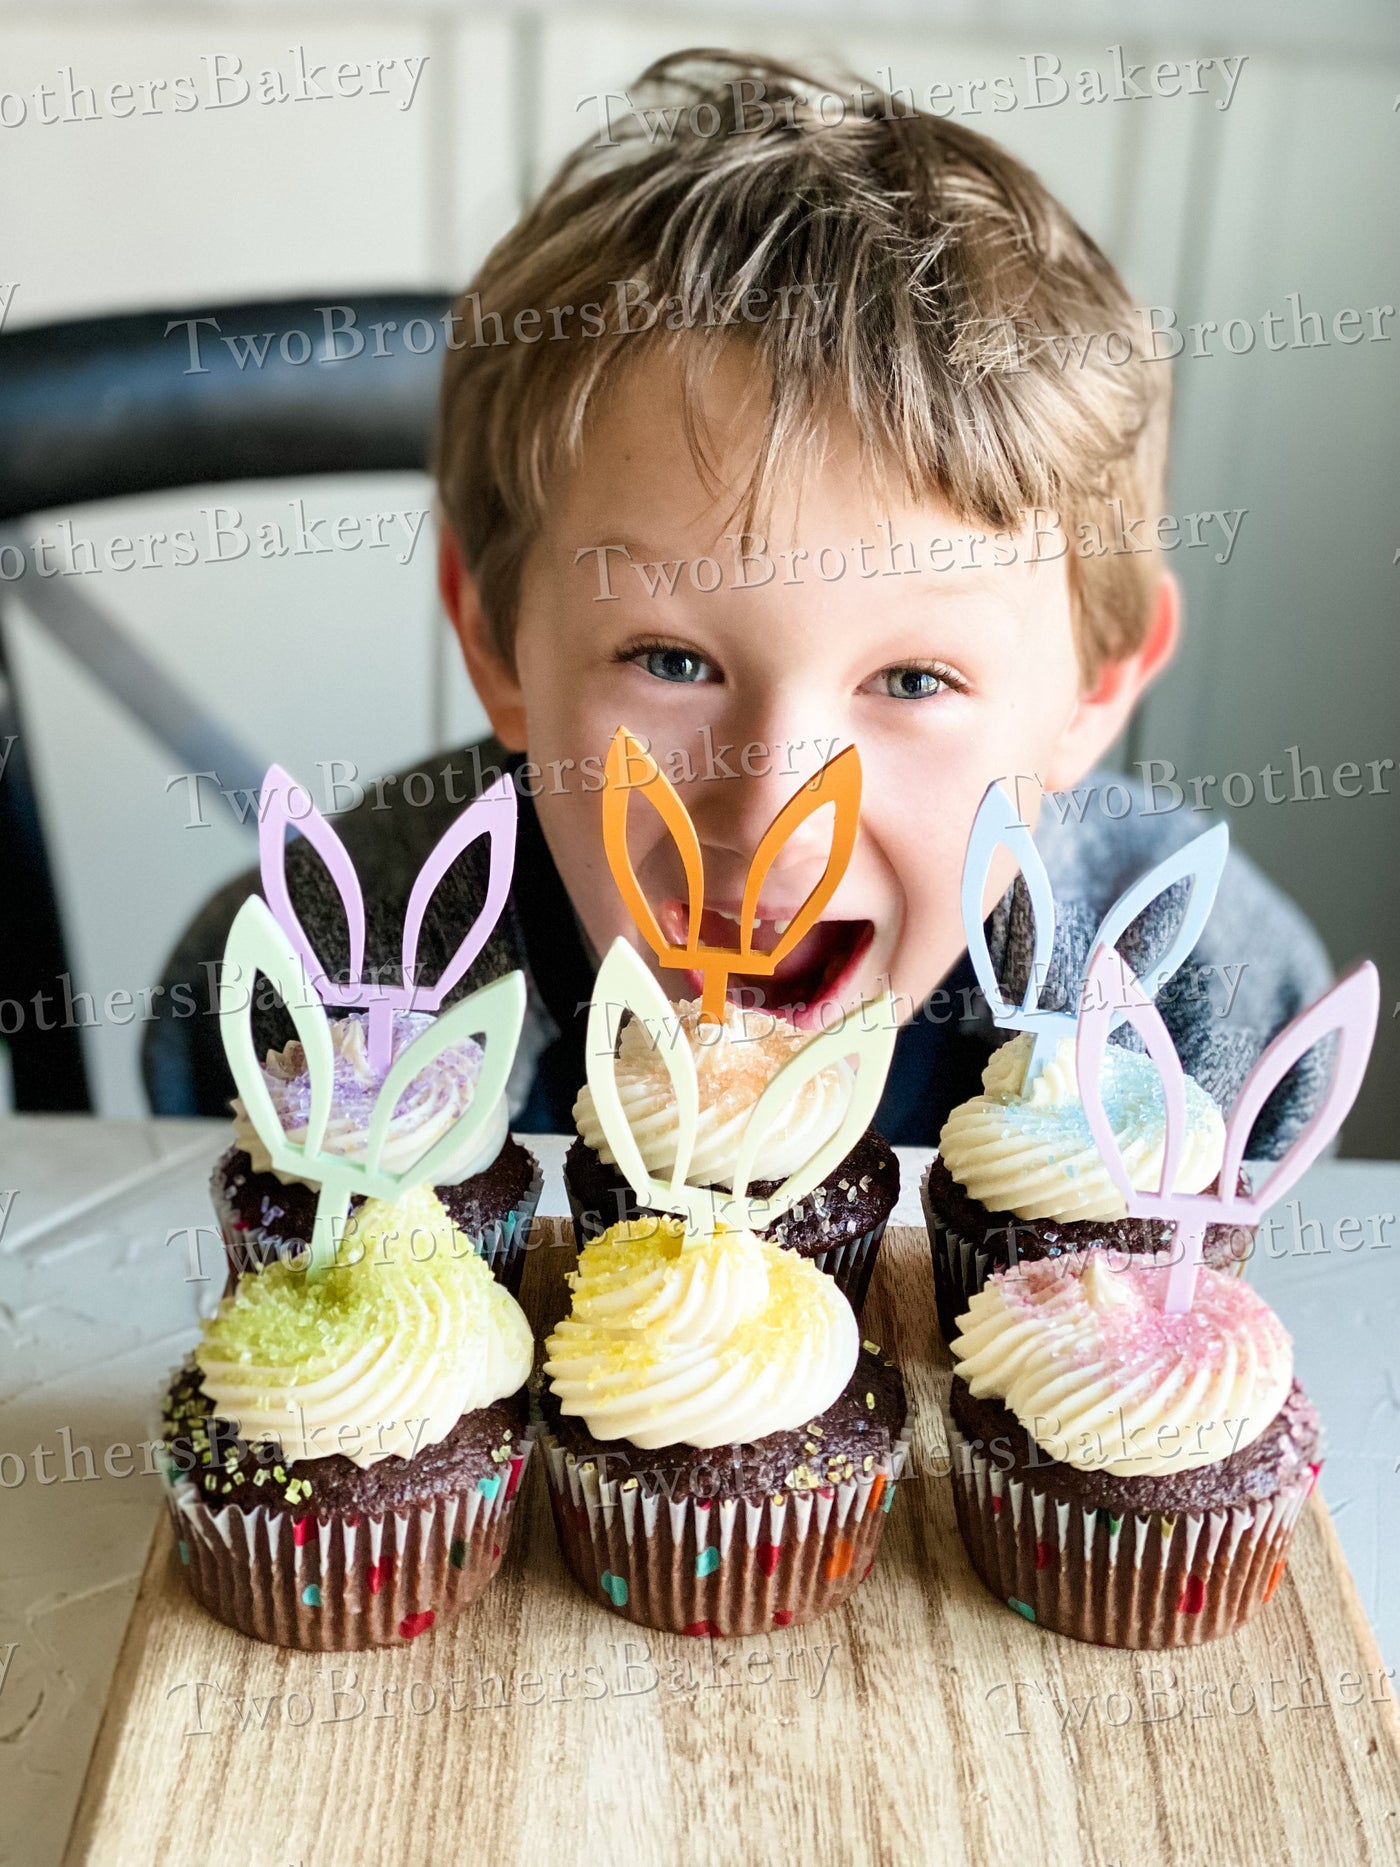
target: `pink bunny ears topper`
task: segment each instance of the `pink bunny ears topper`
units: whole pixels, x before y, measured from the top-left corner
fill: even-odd
[[[402,983],[388,984],[364,977],[365,917],[364,897],[351,857],[333,827],[284,769],[274,763],[265,776],[259,800],[259,840],[261,879],[266,900],[324,1006],[345,1009],[364,1007],[369,1011],[368,1048],[371,1067],[381,1073],[390,1067],[394,1010],[438,1012],[447,993],[460,981],[483,948],[503,910],[513,873],[518,803],[509,774],[503,774],[466,809],[434,846],[413,884],[405,916],[402,937]],[[417,954],[424,916],[435,890],[461,852],[483,834],[490,838],[489,874],[484,904],[434,984],[416,982]],[[286,874],[286,830],[298,828],[324,861],[344,909],[349,937],[349,980],[332,981],[316,954],[291,901]],[[308,811],[293,811],[293,792],[307,799]]]
[[[993,781],[984,795],[972,825],[962,877],[961,910],[967,946],[982,993],[998,1027],[1033,1033],[1033,1047],[1022,1084],[1029,1088],[1058,1040],[1076,1035],[1079,1010],[1043,1008],[1038,1004],[1053,953],[1056,922],[1053,888],[1031,831],[1001,784]],[[1179,967],[1197,943],[1212,909],[1228,852],[1228,828],[1222,822],[1157,863],[1115,900],[1101,921],[1089,949],[1114,948],[1130,926],[1156,898],[1181,881],[1190,881],[1190,895],[1171,939],[1141,980],[1141,989],[1150,999]],[[1033,915],[1033,955],[1026,986],[1019,1006],[1004,997],[989,950],[984,925],[983,894],[998,845],[1006,847],[1016,859],[1027,888]],[[1112,1029],[1128,1014],[1120,1004],[1112,1013]]]
[[[1292,1186],[1336,1133],[1359,1092],[1378,1022],[1380,977],[1371,961],[1361,962],[1273,1039],[1250,1071],[1228,1117],[1217,1191],[1188,1194],[1173,1190],[1187,1137],[1185,1075],[1161,1015],[1119,954],[1102,944],[1093,954],[1087,975],[1095,990],[1080,1020],[1076,1056],[1078,1091],[1096,1144],[1131,1216],[1176,1222],[1176,1243],[1164,1305],[1166,1313],[1183,1313],[1191,1307],[1206,1227],[1211,1223],[1257,1224],[1265,1208]],[[1165,1133],[1161,1179],[1155,1191],[1134,1188],[1103,1101],[1103,1068],[1110,1030],[1124,1016],[1141,1036],[1161,1079],[1165,1101]],[[1319,1041],[1334,1033],[1339,1041],[1330,1083],[1321,1103],[1258,1190],[1245,1194],[1237,1191],[1240,1166],[1254,1123],[1266,1100],[1301,1057]]]

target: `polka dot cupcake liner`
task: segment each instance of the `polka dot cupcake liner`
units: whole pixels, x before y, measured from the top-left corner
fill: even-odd
[[[948,1227],[930,1204],[927,1169],[921,1183],[921,1195],[933,1262],[938,1327],[945,1343],[958,1333],[957,1318],[965,1312],[972,1297],[982,1290],[990,1274],[1005,1267],[1005,1258],[975,1244]],[[1243,1275],[1246,1259],[1242,1256],[1211,1253],[1206,1261],[1234,1275]]]
[[[1025,1619],[1082,1641],[1115,1647],[1157,1650],[1203,1644],[1237,1630],[1270,1599],[1282,1578],[1296,1524],[1317,1479],[1316,1464],[1305,1477],[1255,1505],[1201,1512],[1115,1514],[1016,1480],[975,1450],[946,1412],[957,1521],[973,1567],[990,1591]]]
[[[542,1170],[537,1162],[529,1185],[520,1202],[503,1217],[475,1233],[466,1233],[479,1255],[483,1256],[498,1281],[514,1296],[518,1296],[542,1187]],[[245,1226],[238,1218],[216,1176],[210,1190],[229,1269],[223,1294],[231,1294],[240,1273],[259,1268],[281,1256],[293,1256],[305,1247],[301,1242],[289,1241],[257,1227]]]
[[[639,1479],[602,1479],[593,1460],[580,1460],[542,1427],[539,1435],[556,1529],[566,1562],[580,1587],[603,1607],[653,1630],[699,1636],[751,1635],[806,1622],[842,1604],[870,1573],[909,1447],[909,1431],[903,1432],[877,1466],[859,1479],[805,1493],[672,1501],[662,1493],[645,1491]]]
[[[165,1487],[180,1561],[193,1597],[215,1618],[254,1639],[308,1651],[339,1651],[404,1645],[477,1600],[492,1580],[506,1549],[517,1496],[533,1440],[527,1434],[511,1462],[459,1492],[410,1511],[373,1516],[338,1513],[328,1520],[264,1508],[210,1507],[187,1478],[177,1474]]]
[[[817,1268],[833,1278],[859,1318],[869,1289],[879,1248],[888,1224],[887,1217],[870,1228],[820,1253],[810,1255],[810,1260]],[[605,1214],[586,1207],[575,1195],[566,1175],[566,1187],[575,1236],[580,1247],[602,1236],[605,1231],[622,1219],[636,1217],[643,1211],[629,1195],[618,1201],[625,1209]]]

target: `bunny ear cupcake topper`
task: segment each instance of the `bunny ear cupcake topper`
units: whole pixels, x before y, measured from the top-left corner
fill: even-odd
[[[604,849],[613,877],[639,931],[664,967],[698,970],[703,978],[702,1013],[709,1020],[723,1019],[728,978],[733,971],[767,978],[813,927],[834,894],[852,852],[858,827],[861,778],[858,754],[852,745],[831,759],[782,807],[760,841],[746,877],[736,947],[702,946],[699,929],[705,900],[704,866],[699,839],[682,799],[639,740],[623,726],[617,727],[606,760],[603,802]],[[773,947],[764,953],[752,949],[752,929],[764,882],[781,847],[806,818],[829,803],[835,805],[831,847],[824,872]],[[678,946],[666,938],[632,868],[626,833],[628,806],[634,790],[655,807],[678,850],[686,881],[688,917],[686,942]]]
[[[1132,1217],[1174,1221],[1177,1229],[1164,1307],[1169,1314],[1190,1309],[1206,1226],[1212,1223],[1257,1224],[1264,1210],[1293,1185],[1337,1131],[1358,1093],[1376,1030],[1379,1008],[1379,976],[1372,962],[1362,962],[1276,1036],[1252,1067],[1229,1115],[1217,1191],[1188,1194],[1173,1190],[1186,1138],[1185,1079],[1177,1054],[1158,1010],[1119,954],[1104,944],[1094,952],[1088,971],[1089,1000],[1080,1020],[1075,1062],[1079,1092],[1092,1135]],[[1165,1101],[1165,1139],[1160,1186],[1143,1192],[1133,1187],[1103,1099],[1103,1068],[1110,1030],[1125,1017],[1139,1033],[1161,1078]],[[1333,1033],[1339,1041],[1330,1083],[1320,1105],[1258,1190],[1246,1194],[1237,1191],[1240,1165],[1255,1121],[1269,1095],[1310,1048]]]
[[[292,812],[293,791],[309,795],[276,763],[267,771],[260,797],[259,835],[261,880],[268,905],[306,971],[322,1004],[343,1009],[368,1008],[369,1059],[379,1072],[389,1068],[394,1010],[435,1011],[481,952],[505,905],[513,869],[517,815],[517,798],[509,776],[503,774],[457,818],[434,846],[413,884],[402,930],[402,983],[387,984],[364,977],[365,913],[363,894],[351,858],[333,826],[314,806],[301,815]],[[486,900],[447,965],[431,986],[416,983],[417,953],[424,915],[435,890],[461,852],[482,834],[491,840]],[[286,874],[286,829],[299,829],[322,858],[340,897],[349,932],[350,976],[346,982],[331,981],[306,934],[291,901]]]
[[[614,1158],[641,1207],[683,1215],[691,1232],[709,1232],[716,1223],[762,1231],[826,1178],[851,1151],[871,1121],[881,1096],[897,1032],[893,1002],[888,994],[860,1006],[860,1019],[846,1015],[840,1024],[815,1037],[777,1070],[757,1099],[742,1129],[731,1192],[687,1183],[699,1116],[699,1081],[694,1056],[670,1002],[632,946],[619,935],[601,965],[590,1009],[586,1040],[588,1081],[600,1125]],[[669,1180],[655,1177],[648,1171],[618,1095],[614,1056],[624,1011],[644,1022],[663,1061],[675,1093],[676,1149]],[[808,1080],[854,1053],[859,1057],[851,1098],[838,1128],[768,1196],[750,1198],[748,1190],[759,1148]]]
[[[692,1231],[709,1230],[716,1222],[762,1230],[820,1183],[853,1148],[878,1106],[898,1031],[894,1002],[887,992],[812,1039],[776,1071],[757,1099],[741,1133],[731,1193],[687,1183],[699,1118],[699,1084],[694,1055],[675,1010],[635,949],[619,936],[600,967],[590,1009],[586,1043],[588,1082],[608,1146],[642,1207],[684,1214]],[[698,970],[703,978],[702,1019],[722,1024],[730,973],[768,977],[818,920],[834,894],[854,848],[859,819],[860,764],[853,745],[835,756],[782,807],[760,840],[746,878],[736,947],[703,946],[699,931],[705,896],[701,844],[684,803],[639,740],[619,726],[607,757],[603,803],[604,847],[613,876],[640,932],[663,966]],[[624,1112],[616,1080],[616,1049],[624,1011],[643,1021],[663,1061],[675,1095],[677,1142],[669,1181],[651,1176]],[[766,1198],[754,1200],[747,1193],[760,1147],[810,1078],[852,1056],[858,1059],[850,1101],[838,1128]],[[771,950],[754,951],[751,931],[765,880],[782,846],[808,817],[828,803],[835,805],[832,844],[822,875]],[[627,811],[632,791],[640,791],[660,814],[680,854],[688,896],[687,940],[682,947],[667,941],[632,869],[626,838]]]
[[[1056,921],[1053,888],[1030,829],[1001,785],[994,782],[983,797],[972,826],[962,877],[961,908],[968,949],[979,984],[997,1027],[1032,1033],[1033,1045],[1022,1087],[1029,1088],[1059,1040],[1076,1035],[1078,1011],[1044,1008],[1038,1003],[1053,952]],[[1112,948],[1150,903],[1179,881],[1190,880],[1190,895],[1171,940],[1140,981],[1143,992],[1152,997],[1190,954],[1209,918],[1228,852],[1228,828],[1221,823],[1181,847],[1144,874],[1114,901],[1096,931],[1090,949]],[[1029,894],[1033,918],[1033,957],[1021,1004],[1010,1004],[1003,994],[989,950],[984,926],[983,893],[998,845],[1005,846],[1017,860]],[[1113,1027],[1128,1014],[1121,1006],[1113,1011]]]
[[[241,907],[230,930],[219,993],[224,1048],[245,1110],[268,1151],[273,1169],[318,1185],[308,1280],[320,1280],[335,1262],[338,1239],[354,1193],[395,1202],[408,1186],[450,1179],[454,1165],[470,1156],[503,1095],[523,1023],[526,997],[523,973],[512,971],[457,1003],[395,1057],[377,1091],[361,1157],[348,1157],[324,1148],[334,1088],[334,1049],[327,1014],[308,974],[302,951],[261,898],[252,895]],[[395,1108],[414,1078],[452,1046],[479,1034],[484,1040],[485,1057],[464,1117],[401,1172],[389,1171],[380,1164]],[[305,1056],[311,1091],[304,1140],[291,1140],[282,1127],[255,1049],[251,1016],[254,982],[259,972],[271,981],[294,1022]]]

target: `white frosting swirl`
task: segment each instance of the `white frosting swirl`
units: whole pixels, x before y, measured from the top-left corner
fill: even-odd
[[[484,1058],[480,1045],[469,1039],[448,1048],[417,1074],[399,1100],[390,1123],[380,1163],[387,1173],[405,1174],[462,1119],[471,1105]],[[324,1153],[350,1159],[363,1157],[370,1120],[385,1073],[373,1070],[368,1057],[367,1013],[353,1013],[329,1020],[334,1053],[334,1086],[331,1110],[321,1148]],[[293,1142],[304,1143],[312,1089],[303,1046],[295,1039],[280,1052],[269,1051],[262,1071],[285,1135]],[[469,1156],[451,1165],[451,1184],[480,1172],[496,1158],[508,1134],[509,1115],[504,1094],[493,1110]],[[282,1182],[317,1186],[316,1180],[274,1169],[268,1150],[239,1098],[233,1098],[235,1144],[248,1153],[254,1172],[272,1172]],[[435,1022],[430,1014],[395,1011],[391,1060]]]
[[[674,1007],[697,1069],[699,1113],[695,1146],[687,1176],[689,1183],[732,1189],[735,1161],[742,1136],[758,1098],[781,1066],[810,1042],[812,1037],[776,1014],[726,1004],[724,1023],[701,1023],[699,999],[681,1001]],[[662,1044],[676,1041],[673,1032],[656,1035],[636,1016],[623,1027],[614,1069],[623,1111],[649,1173],[667,1178],[675,1160],[677,1134],[676,1103]],[[844,1060],[816,1072],[800,1088],[760,1146],[753,1177],[760,1181],[781,1180],[801,1166],[840,1127],[854,1088],[854,1072]],[[580,1136],[607,1164],[616,1164],[598,1119],[591,1089],[583,1087],[572,1110]]]
[[[990,1211],[1009,1211],[1024,1219],[1113,1220],[1125,1217],[1126,1206],[1098,1151],[1077,1093],[1074,1039],[1061,1040],[1027,1092],[1021,1087],[1033,1043],[1030,1034],[1021,1033],[994,1052],[983,1073],[983,1093],[952,1110],[939,1137],[939,1154],[954,1180]],[[1155,1188],[1160,1180],[1165,1139],[1165,1102],[1158,1072],[1148,1056],[1112,1043],[1106,1048],[1101,1081],[1103,1103],[1134,1188]],[[1224,1146],[1224,1119],[1207,1093],[1188,1076],[1185,1082],[1188,1129],[1174,1190],[1195,1193],[1210,1185],[1219,1172]]]
[[[1170,1256],[1133,1255],[1117,1266],[1097,1250],[1045,1260],[1027,1261],[994,1276],[971,1301],[949,1348],[973,1396],[1000,1398],[1048,1456],[1074,1467],[1125,1476],[1166,1474],[1217,1462],[1258,1439],[1277,1418],[1293,1379],[1292,1341],[1278,1317],[1243,1280],[1201,1266],[1190,1310],[1172,1315],[1163,1310]]]
[[[859,1330],[849,1303],[832,1280],[806,1260],[746,1231],[723,1228],[688,1238],[683,1220],[667,1216],[624,1222],[584,1249],[574,1274],[572,1310],[547,1340],[545,1369],[564,1414],[581,1416],[595,1438],[627,1440],[640,1449],[682,1444],[702,1449],[747,1442],[804,1425],[832,1406],[850,1380],[859,1355]]]
[[[416,1187],[397,1206],[369,1199],[351,1213],[334,1267],[320,1282],[306,1281],[307,1258],[271,1264],[254,1277],[244,1277],[204,1328],[195,1356],[217,1416],[236,1424],[245,1441],[278,1441],[291,1462],[341,1453],[363,1469],[393,1454],[407,1459],[447,1436],[463,1415],[519,1391],[533,1364],[533,1334],[522,1311],[428,1187]]]

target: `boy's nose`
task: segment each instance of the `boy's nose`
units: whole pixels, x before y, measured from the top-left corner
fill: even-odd
[[[764,835],[778,814],[824,766],[828,747],[832,757],[840,747],[824,736],[819,750],[796,733],[788,738],[751,739],[747,745],[760,744],[766,757],[753,752],[744,770],[737,756],[726,761],[734,776],[719,772],[688,788],[687,802],[706,856],[707,895],[741,897],[750,865]],[[831,850],[834,825],[833,806],[825,803],[803,819],[779,848],[769,869],[763,895],[804,896],[819,879]]]

